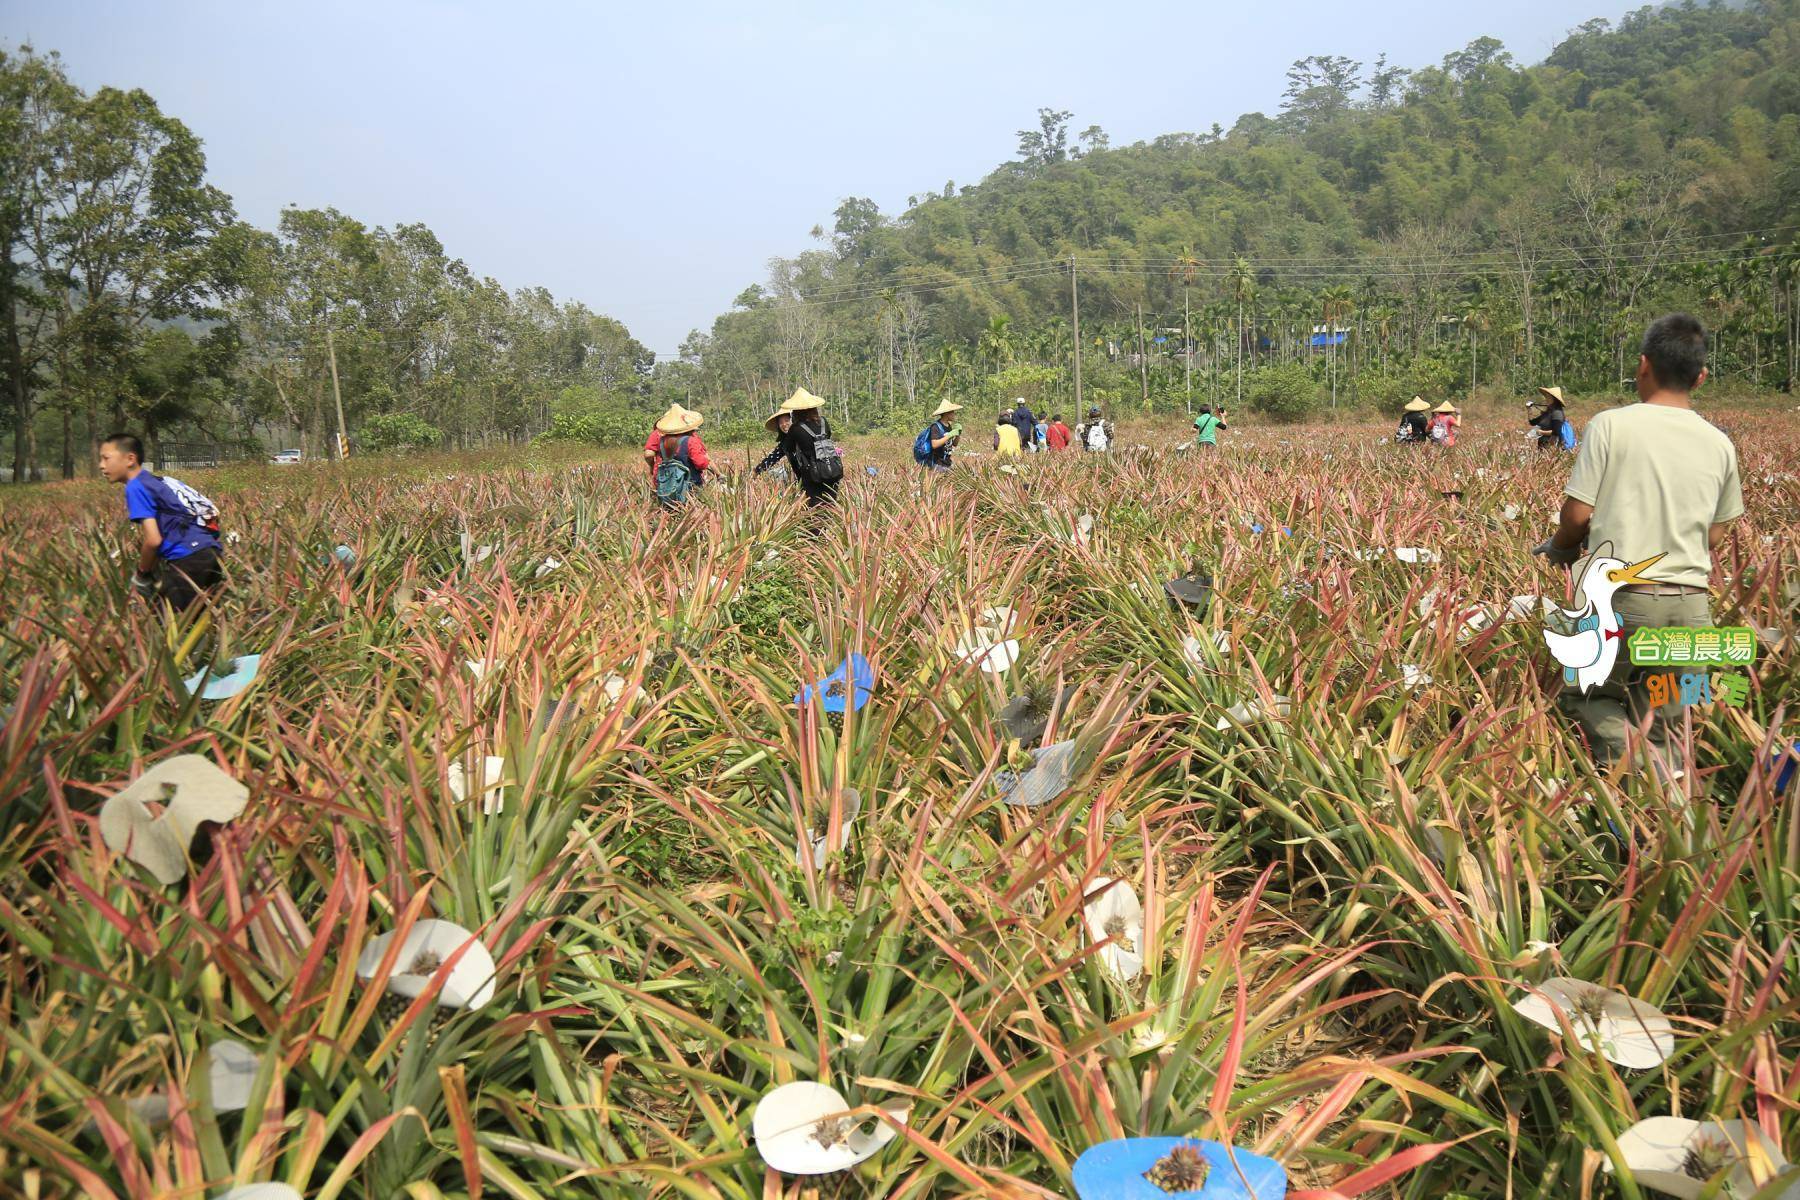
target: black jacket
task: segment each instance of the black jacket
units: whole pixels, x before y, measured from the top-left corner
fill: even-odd
[[[773,468],[788,456],[787,435],[780,435],[774,448],[760,461],[753,467],[753,474],[759,475]]]
[[[1543,431],[1538,444],[1543,448],[1560,448],[1562,427],[1566,419],[1565,409],[1558,405],[1547,408],[1535,417],[1528,420],[1528,426]]]
[[[1022,449],[1029,449],[1035,440],[1035,418],[1027,405],[1021,403],[1013,411],[1010,417],[1010,422],[1020,434]]]

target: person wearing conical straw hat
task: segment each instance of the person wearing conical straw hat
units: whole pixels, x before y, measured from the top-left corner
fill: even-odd
[[[1445,447],[1454,446],[1460,422],[1459,412],[1447,398],[1433,409],[1427,424],[1427,436],[1432,443]]]
[[[673,403],[654,425],[646,441],[644,449],[644,459],[650,471],[654,473],[665,431],[680,429],[674,436],[697,436],[693,433],[703,424],[705,418],[677,403]]]
[[[1430,445],[1446,449],[1454,446],[1460,424],[1460,415],[1455,406],[1447,399],[1432,409],[1427,422],[1427,439]],[[1447,456],[1437,470],[1440,494],[1447,500],[1461,501],[1462,493],[1453,456]]]
[[[1527,400],[1527,413],[1530,436],[1535,438],[1540,450],[1573,449],[1577,446],[1573,428],[1568,421],[1562,389],[1558,387],[1539,387],[1538,392],[1541,400]],[[1534,414],[1532,410],[1541,404],[1542,411]]]
[[[792,424],[793,416],[783,403],[763,423],[765,429],[775,436],[776,444],[768,453],[753,469],[753,475],[759,475],[774,468],[786,459],[788,446],[788,435]]]
[[[1405,405],[1395,436],[1396,443],[1417,445],[1423,444],[1427,437],[1427,416],[1431,407],[1421,396],[1415,396]]]
[[[806,496],[808,507],[818,507],[836,502],[839,485],[843,477],[842,451],[833,441],[821,398],[802,387],[798,389],[783,406],[793,417],[785,441],[789,466]]]
[[[691,487],[698,488],[704,484],[704,473],[711,465],[707,451],[698,433],[705,419],[697,412],[688,409],[674,402],[657,422],[646,442],[644,456],[653,484],[664,460],[684,462],[692,475]]]
[[[947,470],[952,464],[952,454],[962,431],[955,414],[962,412],[962,406],[945,398],[932,413],[932,423],[915,439],[914,452],[915,461],[929,470]]]

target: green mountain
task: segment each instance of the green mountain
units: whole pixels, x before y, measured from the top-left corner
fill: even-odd
[[[797,381],[841,398],[870,424],[912,421],[924,395],[996,393],[993,373],[1023,363],[1052,371],[1051,394],[1066,393],[1071,339],[1071,261],[1079,278],[1087,381],[1111,402],[1177,406],[1194,388],[1217,390],[1243,370],[1299,364],[1341,396],[1383,402],[1416,389],[1522,388],[1553,380],[1581,389],[1616,385],[1642,324],[1666,307],[1692,307],[1718,332],[1715,379],[1748,387],[1780,385],[1794,370],[1796,186],[1800,176],[1800,3],[1775,0],[1743,6],[1682,4],[1584,24],[1538,65],[1523,66],[1487,37],[1415,71],[1321,55],[1295,63],[1279,114],[1246,113],[1232,127],[1114,147],[1096,127],[1071,137],[1072,114],[1043,109],[1012,160],[975,185],[920,197],[891,217],[864,198],[846,199],[817,247],[773,264],[770,277],[684,346],[685,364],[662,369],[669,383],[723,405],[765,406]]]

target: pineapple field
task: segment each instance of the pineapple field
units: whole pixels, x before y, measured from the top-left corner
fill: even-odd
[[[1571,460],[1472,418],[1454,449],[1384,445],[1385,424],[1234,429],[1214,455],[1168,449],[1163,431],[1127,427],[1113,455],[1040,454],[1007,473],[974,455],[933,476],[914,468],[905,439],[852,441],[839,510],[808,512],[790,481],[749,476],[741,449],[680,514],[653,511],[642,462],[541,449],[192,474],[221,507],[230,589],[205,616],[161,625],[127,587],[134,550],[118,491],[96,480],[1,495],[0,1018],[0,1191],[27,1197],[1127,1197],[1795,1197],[1800,1146],[1800,735],[1792,715],[1800,618],[1800,413],[1751,406],[1708,413],[1738,444],[1747,508],[1715,570],[1714,623],[1757,630],[1746,700],[1686,708],[1679,773],[1597,770],[1556,700],[1561,675],[1542,642],[1545,604],[1568,601],[1568,574],[1528,554],[1550,531]]]

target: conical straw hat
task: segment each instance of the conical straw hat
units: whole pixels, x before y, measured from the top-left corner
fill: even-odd
[[[818,409],[823,407],[824,401],[803,387],[798,389],[782,406],[785,411],[796,412]]]
[[[656,424],[655,428],[658,433],[669,435],[679,435],[691,433],[702,426],[704,419],[701,414],[685,408],[679,404],[672,404],[670,408]]]
[[[1410,412],[1420,412],[1427,411],[1431,408],[1421,397],[1415,396],[1412,400],[1407,403],[1405,407],[1405,411]]]
[[[784,405],[776,410],[763,422],[765,429],[771,432],[776,432],[777,423],[781,417],[791,415],[789,410]]]
[[[1437,406],[1433,411],[1439,413],[1456,414],[1458,411],[1450,401],[1446,399]]]
[[[944,399],[932,414],[935,417],[944,416],[962,410],[962,406],[947,399]]]
[[[1538,392],[1543,396],[1557,403],[1562,404],[1566,403],[1564,397],[1561,387],[1539,387]]]

